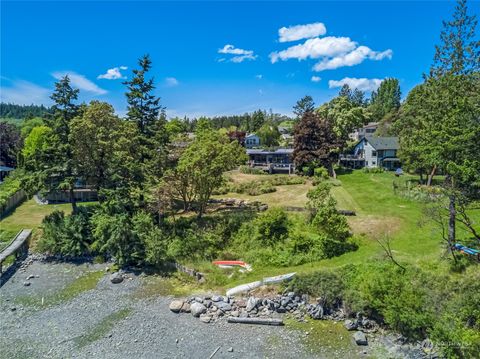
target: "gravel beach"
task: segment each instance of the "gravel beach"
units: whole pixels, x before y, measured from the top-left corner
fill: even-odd
[[[304,358],[313,356],[302,343],[301,332],[282,327],[243,325],[234,325],[221,321],[214,324],[205,324],[187,314],[174,314],[167,308],[173,297],[161,296],[139,299],[133,295],[142,283],[142,278],[133,275],[119,284],[112,284],[107,274],[103,275],[94,289],[82,292],[70,300],[58,300],[54,294],[84,275],[106,269],[106,265],[76,265],[61,263],[54,264],[35,261],[24,270],[18,271],[0,289],[0,357],[7,358],[208,358],[216,351],[213,358]]]

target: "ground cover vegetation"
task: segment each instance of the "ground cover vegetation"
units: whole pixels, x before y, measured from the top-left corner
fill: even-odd
[[[263,111],[237,116],[191,119],[166,119],[164,108],[154,93],[155,84],[148,74],[152,64],[148,56],[142,57],[126,83],[127,117],[119,118],[109,103],[97,101],[79,105],[77,91],[66,76],[57,82],[52,97],[55,106],[20,124],[2,124],[2,162],[20,167],[1,187],[1,201],[20,185],[27,193],[61,191],[70,196],[70,203],[47,209],[29,200],[2,222],[2,230],[13,231],[23,226],[40,227],[36,248],[43,252],[70,257],[87,256],[113,260],[121,266],[132,265],[160,269],[173,260],[201,267],[207,274],[207,285],[226,285],[292,270],[300,274],[290,287],[323,298],[326,306],[343,306],[348,313],[365,312],[411,339],[432,338],[448,358],[473,358],[480,350],[478,264],[473,256],[464,256],[454,250],[455,243],[479,248],[479,204],[480,164],[477,142],[480,132],[480,71],[479,43],[475,38],[476,18],[468,14],[466,0],[458,0],[452,21],[445,21],[434,62],[423,83],[414,88],[402,103],[398,79],[386,79],[368,100],[364,92],[344,86],[337,97],[317,108],[310,96],[303,97],[294,107],[295,119]],[[399,135],[404,174],[401,178],[380,169],[351,171],[337,167],[339,154],[352,148],[348,133],[371,121],[380,122],[380,135]],[[271,176],[245,166],[247,159],[243,145],[246,132],[258,132],[267,146],[277,146],[281,127],[293,129],[296,175]],[[265,202],[270,209],[260,213],[253,209],[212,211],[209,200],[226,196]],[[241,259],[253,264],[255,271],[228,278],[208,262],[215,259]],[[77,205],[74,194],[80,181],[98,192],[98,203]],[[356,216],[346,218],[337,209],[352,210]],[[303,207],[304,211],[288,212],[287,206]]]

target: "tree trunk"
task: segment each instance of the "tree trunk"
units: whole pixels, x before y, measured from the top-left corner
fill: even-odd
[[[436,171],[437,167],[438,166],[434,165],[431,172],[428,176],[427,182],[427,186],[431,186],[432,181]]]
[[[454,194],[449,195],[449,212],[448,233],[448,243],[450,247],[455,243],[456,237],[456,198]]]
[[[422,186],[424,182],[423,179],[423,172],[420,172],[419,176],[420,174],[420,183]]]
[[[74,192],[74,188],[72,186],[69,191],[69,197],[72,207],[72,214],[76,214],[77,212],[77,205]]]

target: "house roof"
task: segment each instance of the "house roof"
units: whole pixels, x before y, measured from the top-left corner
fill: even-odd
[[[254,133],[251,133],[247,134],[245,138],[253,137],[257,137],[258,139],[258,136]]]
[[[362,140],[368,141],[372,147],[376,149],[377,150],[398,150],[399,148],[399,144],[398,137],[366,137]]]
[[[289,148],[279,148],[275,150],[257,149],[248,149],[246,150],[248,155],[252,154],[260,154],[264,155],[279,154],[291,154],[293,153],[293,149]]]
[[[13,171],[14,169],[14,168],[6,166],[0,166],[0,172],[6,172]]]

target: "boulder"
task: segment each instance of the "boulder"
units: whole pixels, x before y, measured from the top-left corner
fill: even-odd
[[[191,304],[190,309],[191,312],[194,317],[199,317],[200,315],[205,313],[207,309],[204,304],[197,302],[195,302]]]
[[[23,285],[25,286],[29,286],[32,284],[29,282],[24,282]]]
[[[245,308],[246,306],[247,305],[245,300],[241,299],[237,300],[236,299],[236,303],[239,308]]]
[[[213,295],[211,298],[212,301],[215,302],[219,302],[223,300],[223,297],[218,295]]]
[[[209,323],[211,321],[212,317],[209,315],[201,314],[199,317],[200,321],[204,323]]]
[[[350,331],[355,330],[358,328],[358,325],[356,321],[353,321],[349,319],[348,319],[344,321],[344,325],[346,329]]]
[[[190,313],[190,304],[186,302],[184,302],[181,308],[180,312],[189,313]]]
[[[226,311],[230,311],[232,310],[232,306],[230,304],[223,302],[218,302],[214,305],[219,309],[225,312]]]
[[[121,283],[124,279],[123,275],[117,271],[110,276],[110,279],[111,283],[116,284],[117,284]]]
[[[170,303],[169,308],[172,312],[177,313],[179,313],[184,305],[185,304],[183,300],[175,300]]]
[[[247,311],[249,312],[253,310],[256,307],[257,303],[257,299],[254,297],[249,297],[247,301],[246,308]]]
[[[361,345],[363,346],[368,345],[367,339],[365,334],[364,333],[360,331],[356,331],[353,335],[353,337],[357,345]]]

